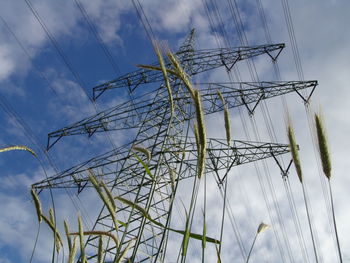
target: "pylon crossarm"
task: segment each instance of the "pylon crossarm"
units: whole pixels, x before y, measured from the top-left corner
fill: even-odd
[[[53,132],[48,135],[48,149],[56,142],[56,138],[60,139],[65,136],[84,134],[91,136],[95,133],[116,130],[121,130],[141,127],[144,122],[150,121],[145,117],[150,109],[155,110],[165,107],[169,107],[169,101],[167,92],[165,87],[160,87],[157,91],[158,95],[155,104],[152,94],[157,92],[148,93],[132,101],[128,101],[111,108],[59,130]],[[223,105],[218,95],[219,90],[225,99],[228,109],[245,105],[250,111],[249,104],[255,104],[254,109],[259,101],[289,93],[306,89],[313,89],[317,86],[317,81],[272,81],[270,82],[243,82],[221,83],[200,83],[199,86],[203,102],[204,113],[207,114],[223,111]],[[174,98],[175,106],[179,101],[183,105],[192,103],[190,96],[187,92],[181,92]],[[188,120],[195,117],[193,110],[192,113],[188,112],[184,112],[184,119]],[[176,107],[178,111],[182,110]],[[50,144],[51,138],[53,143]]]
[[[130,153],[131,144],[129,144],[90,160],[33,185],[38,190],[46,188],[77,188],[79,192],[85,187],[91,187],[88,177],[88,170],[90,169],[94,171],[96,175],[110,187],[117,187],[124,184],[128,178],[121,174],[130,174],[132,178],[133,182],[126,182],[131,185],[137,185],[140,183],[139,179],[143,177],[144,168],[138,164],[134,158],[128,165],[121,165],[121,163],[133,157]],[[207,150],[210,154],[211,158],[216,157],[216,162],[215,167],[209,159],[206,161],[206,168],[207,172],[213,172],[216,170],[223,170],[233,162],[235,166],[268,158],[290,152],[287,144],[253,142],[233,140],[229,146],[225,140],[217,139],[208,139],[207,146]],[[179,146],[169,143],[164,145],[163,149],[157,150],[151,156],[156,159],[161,155],[165,157],[166,165],[169,166],[182,162],[187,168],[183,170],[178,179],[182,179],[194,176],[197,164],[197,146],[194,138],[189,137],[185,147]],[[156,169],[155,164],[151,160],[149,163],[149,168],[151,172]],[[112,164],[114,169],[109,169]],[[117,173],[120,177],[116,178]]]
[[[263,45],[244,47],[223,48],[203,50],[192,50],[191,55],[182,59],[182,64],[191,63],[191,72],[186,72],[191,76],[213,69],[223,66],[231,68],[236,62],[264,54],[272,54],[275,52],[279,53],[284,47],[284,44],[272,44],[270,45]],[[140,69],[123,75],[116,79],[97,86],[93,88],[93,95],[95,100],[102,95],[105,91],[113,89],[123,88],[127,88],[130,90],[135,90],[134,87],[143,84],[163,81],[163,76],[162,72],[145,69]],[[166,67],[170,68],[170,62],[166,62]],[[154,63],[151,65],[159,67],[158,63]]]

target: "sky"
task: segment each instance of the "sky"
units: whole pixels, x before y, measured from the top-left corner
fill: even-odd
[[[37,152],[40,163],[27,152],[17,151],[2,153],[0,157],[1,176],[0,198],[0,263],[29,262],[38,228],[35,212],[29,193],[30,185],[46,178],[40,162],[49,176],[113,149],[105,133],[90,137],[74,136],[63,138],[49,152],[49,161],[44,153],[47,142],[47,134],[96,113],[96,108],[90,100],[93,87],[136,69],[136,64],[150,64],[156,60],[151,43],[131,1],[101,1],[73,0],[53,1],[34,0],[30,1],[0,1],[0,119],[1,123],[0,146],[25,145]],[[317,238],[317,246],[320,262],[338,262],[332,227],[327,210],[328,192],[313,141],[315,134],[313,130],[313,112],[322,112],[330,145],[333,168],[332,186],[340,241],[344,262],[350,262],[349,216],[348,203],[350,196],[348,189],[350,181],[347,175],[350,122],[348,116],[350,94],[348,90],[350,41],[348,32],[350,4],[347,0],[288,1],[304,79],[319,81],[307,111],[297,93],[284,96],[295,129],[312,215],[312,220]],[[228,193],[236,228],[240,233],[244,251],[248,252],[258,225],[263,221],[272,227],[259,235],[250,262],[304,262],[290,209],[288,195],[278,167],[272,160],[236,167],[230,175]],[[251,46],[267,42],[257,6],[258,1],[153,0],[140,2],[157,41],[175,52],[192,27],[196,29],[196,47],[200,49],[242,45],[229,6],[236,2],[247,41]],[[244,108],[230,110],[233,139],[287,142],[285,108],[281,98],[273,98],[258,106],[252,119]],[[287,44],[278,59],[281,80],[299,80],[300,76],[296,67],[282,5],[284,1],[261,0],[272,42]],[[91,208],[100,206],[93,191],[85,191],[77,197],[74,191],[55,191],[54,195],[57,223],[67,217],[72,227],[76,227],[77,209],[84,217],[88,228],[100,210]],[[290,191],[294,199],[310,262],[314,261],[301,187],[293,166],[289,173]],[[221,200],[217,185],[211,180],[208,187],[208,234],[217,236]],[[230,221],[226,219],[222,257],[223,262],[244,262]],[[48,262],[52,251],[51,234],[43,224],[40,228],[38,243],[32,262]],[[208,136],[225,139],[223,112],[205,117]],[[261,80],[276,80],[271,60],[265,55],[255,59],[254,64]],[[121,91],[107,91],[97,102],[97,110],[107,109],[125,100],[125,93]],[[219,82],[228,81],[226,70],[214,70],[203,77],[206,81]],[[181,200],[188,205],[188,185],[181,183],[176,211],[183,215]],[[131,139],[127,132],[112,132],[110,136],[115,145],[121,145]],[[200,262],[200,244],[191,240],[189,257],[195,262]],[[236,65],[242,81],[252,81],[244,61]],[[40,194],[46,212],[52,204],[48,192]],[[216,259],[215,247],[209,246],[207,253],[207,263]],[[97,35],[92,32],[77,3],[82,5]],[[276,136],[271,136],[265,120],[267,112]],[[171,234],[169,244],[179,247],[179,237]],[[47,33],[31,11],[30,7],[34,8]],[[169,253],[168,261],[172,262],[177,251]],[[102,41],[110,56],[106,55],[98,41]],[[204,3],[208,3],[210,16],[205,12]],[[179,220],[175,225],[181,229],[185,224]],[[200,219],[193,229],[200,231]],[[264,202],[263,189],[267,192],[267,203]],[[287,155],[283,159],[287,164],[291,157]],[[290,243],[290,255],[284,239]],[[280,253],[276,234],[281,240]],[[243,123],[247,123],[247,133],[243,127]]]

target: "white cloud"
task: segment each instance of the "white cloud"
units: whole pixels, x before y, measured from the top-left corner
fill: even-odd
[[[347,32],[349,3],[344,1],[320,2],[290,1],[294,24],[301,54],[306,78],[318,79],[320,84],[315,93],[325,112],[334,162],[334,176],[333,182],[341,242],[344,252],[350,241],[345,234],[350,230],[347,222],[349,217],[347,206],[348,195],[347,158],[348,141],[346,138],[350,125],[347,117],[349,96],[347,89],[349,78],[348,70],[349,66],[348,51],[349,36],[342,32]],[[289,110],[294,122],[300,147],[306,183],[309,190],[314,220],[320,241],[321,252],[326,263],[335,261],[334,245],[332,240],[320,182],[317,172],[317,164],[314,157],[307,128],[307,123],[300,100],[297,96],[287,95]],[[198,43],[201,48],[216,47],[216,40],[210,31],[207,19],[201,1],[151,1],[143,4],[146,13],[156,33],[183,33],[193,26],[198,28]],[[232,174],[230,195],[234,212],[240,228],[244,245],[247,251],[260,220],[272,224],[266,209],[255,169],[251,166],[236,168]],[[112,2],[83,1],[85,8],[96,24],[105,42],[111,46],[122,42],[118,34],[132,6],[129,2],[120,1]],[[33,1],[39,12],[43,15],[48,26],[58,39],[72,39],[79,40],[86,32],[79,26],[80,14],[72,2],[57,3],[53,2]],[[30,245],[34,235],[32,210],[17,197],[3,195],[1,199],[5,201],[0,210],[7,212],[2,219],[0,228],[2,239],[2,244],[13,245],[20,234],[10,225],[13,215],[20,219],[14,222],[19,229],[28,232],[21,245],[25,246],[23,258],[30,252]],[[25,6],[15,3],[3,2],[1,12],[17,34],[34,55],[39,55],[48,44],[46,37]],[[54,100],[51,105],[51,110],[70,120],[77,120],[93,113],[76,84],[68,79],[59,80],[54,73],[54,88],[67,101],[63,107]],[[281,206],[282,216],[297,262],[301,262],[297,239],[287,202],[280,173],[277,167],[271,162],[270,167],[272,180],[275,184],[276,200],[272,199],[269,192],[269,206],[277,203]],[[23,67],[23,57],[18,56],[18,48],[3,36],[0,45],[0,80],[5,80],[20,68],[26,72],[30,67]],[[264,6],[269,16],[270,28],[273,40],[289,42],[280,3],[273,1],[264,1]],[[259,238],[251,260],[263,259],[268,262],[281,262],[272,228]],[[292,167],[290,178],[293,191],[307,244],[309,255],[312,253],[300,186]],[[271,116],[279,140],[286,142],[285,130],[280,101],[276,99],[268,102]],[[259,21],[252,10],[243,9],[242,17],[248,28],[247,36],[252,43],[263,42],[261,27],[252,27]],[[289,44],[279,59],[283,79],[295,79],[296,75]],[[213,181],[209,192],[214,195],[208,200],[208,218],[213,225],[218,224],[217,215],[221,213],[216,185]],[[224,237],[227,242],[223,251],[224,262],[236,258],[239,252],[228,221]],[[223,124],[222,116],[217,115],[206,118],[210,135],[224,137]],[[261,139],[265,141],[271,140],[261,110],[257,109],[256,119]],[[238,110],[232,111],[234,138],[244,138]],[[262,77],[272,78],[270,72],[271,66],[266,58],[259,59],[256,63]],[[183,186],[180,196],[184,200],[188,200],[189,184]],[[13,178],[30,185],[30,179],[23,173]],[[15,182],[6,176],[3,183],[8,187],[14,187]],[[248,123],[248,132],[253,136],[253,128],[245,112],[243,117]],[[58,210],[68,217],[73,208],[66,209],[62,206]],[[223,73],[217,72],[209,77],[214,81],[223,77]],[[48,245],[43,247],[41,259],[47,259]],[[281,229],[278,223],[272,226],[281,236]],[[180,220],[173,223],[180,227],[184,227],[184,222]],[[263,182],[267,190],[266,174],[262,173]],[[215,250],[212,246],[210,255],[215,261]],[[217,226],[207,230],[217,234]],[[272,219],[276,220],[277,216],[276,211],[272,211]],[[229,14],[223,12],[225,20],[229,18]],[[59,202],[70,203],[62,198]],[[200,230],[199,224],[193,228]],[[175,238],[169,242],[175,246],[174,242]],[[7,34],[3,29],[2,36]],[[199,218],[202,212],[198,209]],[[247,71],[241,66],[242,72]],[[200,250],[200,245],[194,247]],[[243,77],[250,77],[245,73]],[[192,251],[196,257],[198,253]]]

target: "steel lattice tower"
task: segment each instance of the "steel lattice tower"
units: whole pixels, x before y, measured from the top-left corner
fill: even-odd
[[[170,78],[174,101],[174,113],[172,119],[167,89],[161,84],[158,88],[137,97],[138,88],[141,84],[162,82],[163,77],[160,72],[140,69],[94,88],[94,98],[96,99],[108,90],[126,88],[131,98],[130,100],[59,130],[48,134],[48,149],[64,136],[83,134],[90,136],[99,132],[137,128],[138,132],[132,142],[90,160],[33,185],[38,191],[48,188],[77,188],[79,193],[91,185],[88,178],[88,170],[92,170],[96,176],[112,189],[113,194],[129,200],[144,208],[153,219],[165,226],[170,226],[171,215],[174,199],[178,190],[177,186],[179,181],[196,175],[197,153],[195,138],[190,137],[191,121],[195,116],[190,96],[181,81],[174,77]],[[128,256],[132,262],[164,262],[167,246],[168,231],[151,222],[133,207],[118,202],[116,217],[127,224],[114,229],[108,210],[103,206],[93,229],[106,229],[119,237],[121,244],[117,249],[117,254],[126,247],[130,240],[135,240]],[[229,108],[244,106],[252,113],[261,100],[295,91],[307,102],[308,98],[302,96],[299,90],[311,88],[310,97],[317,84],[317,81],[289,81],[285,82],[203,83],[199,85],[205,114],[223,111],[223,106],[216,91],[220,90]],[[275,60],[284,48],[284,44],[205,50],[194,50],[194,30],[192,30],[176,54],[184,70],[191,76],[220,67],[230,70],[238,61],[265,54]],[[280,155],[289,152],[288,145],[284,144],[240,141],[236,140],[227,145],[226,140],[207,139],[206,176],[213,174],[222,182],[232,167],[238,165]],[[131,149],[133,145],[145,147],[150,151],[152,157],[148,164],[150,170],[156,179],[150,178],[141,164],[132,154]],[[98,241],[97,237],[89,237],[85,247],[96,248]],[[111,246],[106,253],[116,254],[116,248]],[[95,258],[97,253],[89,255],[89,258]],[[140,156],[146,162],[146,156]]]

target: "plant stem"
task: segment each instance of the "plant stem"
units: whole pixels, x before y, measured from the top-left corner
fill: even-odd
[[[305,187],[303,183],[301,183],[303,192],[304,201],[307,215],[308,223],[312,240],[313,248],[314,253],[316,262],[318,263],[318,259],[317,254],[315,243],[312,227],[311,222],[309,211],[308,203],[307,201]]]
[[[341,248],[340,250],[340,245],[339,241],[337,228],[335,214],[334,209],[333,198],[331,186],[330,179],[328,179],[329,190],[330,192],[331,202],[331,206],[332,212],[333,222],[336,238],[337,244],[337,248],[339,256],[340,261],[341,263],[343,262],[342,257]]]
[[[252,244],[249,252],[247,258],[246,263],[248,263],[250,258],[251,253],[253,249],[255,243],[258,235],[258,233],[256,233]]]

